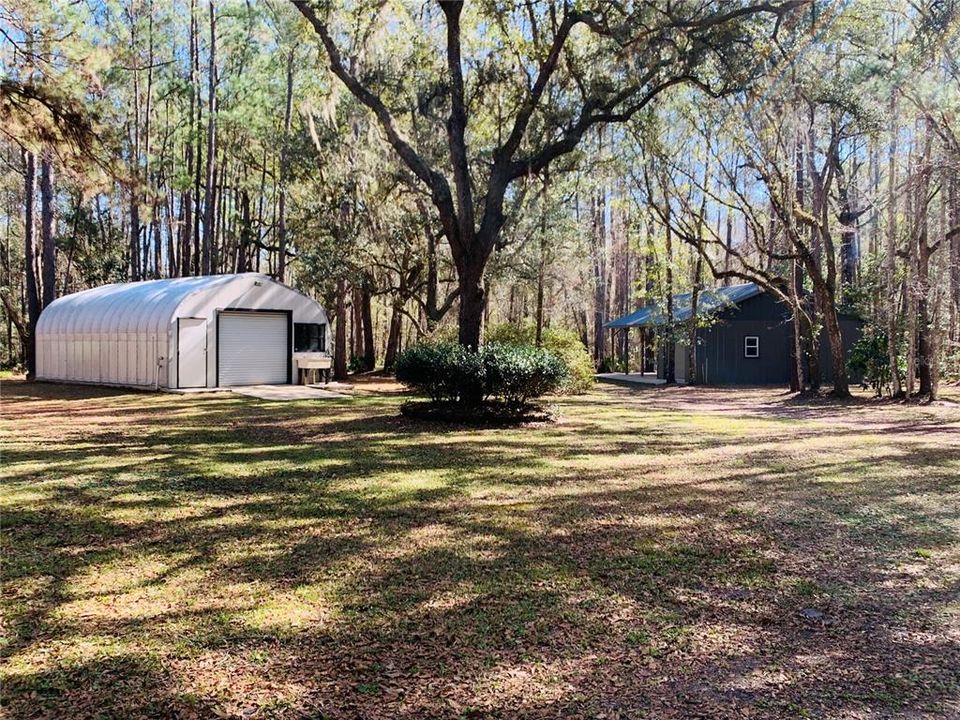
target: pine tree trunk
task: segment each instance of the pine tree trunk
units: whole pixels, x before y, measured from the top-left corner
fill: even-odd
[[[960,178],[956,172],[951,172],[948,182],[948,215],[949,221],[947,233],[947,238],[949,243],[950,295],[951,316],[950,327],[950,338],[955,341],[960,340],[960,299]],[[959,163],[960,158],[956,158]]]
[[[153,29],[153,0],[149,0],[147,4],[148,21],[147,34],[148,38],[147,61],[147,80],[145,98],[143,144],[144,150],[143,155],[144,159],[143,178],[146,186],[151,182],[151,133],[153,106],[154,44]],[[158,211],[156,200],[151,200],[150,223],[145,233],[144,240],[145,248],[143,260],[144,264],[143,278],[152,277],[157,278],[161,277],[161,242]],[[152,273],[149,268],[151,257],[149,245],[152,245]]]
[[[187,127],[187,136],[184,148],[184,157],[186,169],[186,177],[193,179],[195,175],[195,163],[193,141],[196,130],[196,114],[195,107],[197,102],[195,78],[193,70],[194,66],[194,40],[196,32],[195,0],[191,0],[188,40],[188,47],[190,70],[189,96]],[[194,233],[194,209],[192,191],[188,188],[181,192],[181,210],[183,218],[183,224],[179,232],[180,248],[180,275],[186,277],[191,275],[192,262],[191,251],[191,244]]]
[[[253,231],[251,215],[249,192],[245,189],[241,191],[240,201],[241,227],[237,266],[237,272],[240,273],[248,272],[250,268],[250,253],[253,246]]]
[[[157,278],[161,278],[163,265],[162,260],[162,250],[163,246],[162,237],[162,231],[159,213],[159,207],[155,202],[152,209],[150,228],[152,236],[153,260],[153,268],[152,277]]]
[[[373,322],[372,309],[371,278],[365,277],[361,286],[361,292],[360,303],[363,328],[363,345],[364,349],[363,364],[365,371],[370,372],[376,368],[376,351]]]
[[[52,152],[49,148],[45,148],[41,158],[40,182],[41,223],[42,263],[42,307],[46,308],[56,299],[56,250],[55,245],[54,210],[53,167]]]
[[[917,301],[918,295],[916,290],[918,257],[917,236],[915,229],[916,224],[914,200],[914,191],[911,186],[905,194],[905,217],[908,228],[907,271],[904,281],[904,289],[905,313],[907,329],[907,366],[906,393],[908,398],[914,395],[917,375],[917,322],[918,312]],[[915,172],[913,149],[908,154],[907,178],[912,178]]]
[[[37,273],[35,218],[36,161],[34,154],[24,151],[25,171],[25,204],[24,237],[25,253],[24,257],[26,305],[27,309],[27,333],[24,339],[26,374],[28,380],[35,378],[36,366],[36,325],[41,309],[41,303]]]
[[[339,278],[337,282],[336,295],[336,306],[335,323],[336,321],[334,356],[334,380],[345,381],[348,375],[347,370],[347,357],[346,326],[347,322],[346,299],[346,282],[345,278]]]
[[[289,140],[292,117],[294,64],[294,53],[291,48],[287,57],[286,80],[286,96],[280,166],[278,213],[278,262],[277,277],[280,282],[285,282],[287,245],[286,210],[286,190],[289,161]]]
[[[166,270],[167,276],[173,278],[179,275],[180,262],[178,254],[180,247],[179,242],[182,229],[182,206],[179,211],[179,216],[175,215],[175,192],[171,181],[169,191],[165,195],[165,211],[167,222],[167,265]]]
[[[885,241],[884,279],[886,288],[886,308],[887,350],[891,381],[891,395],[898,398],[902,393],[899,365],[898,340],[899,332],[897,310],[898,285],[896,279],[896,246],[897,224],[896,202],[897,140],[899,129],[897,114],[896,92],[892,92],[890,103],[890,112],[891,124],[888,150],[887,195],[887,223]]]
[[[929,244],[929,201],[931,168],[932,122],[928,117],[926,123],[924,148],[920,162],[920,176],[917,185],[915,205],[916,222],[913,226],[917,228],[916,249],[917,256],[915,290],[917,298],[917,354],[919,385],[918,392],[923,397],[934,399],[933,367],[936,361],[935,354],[935,331],[929,311],[930,284],[929,279],[931,257],[934,250]]]
[[[665,295],[667,310],[665,349],[666,354],[665,361],[665,379],[668,384],[676,383],[674,324],[673,264],[673,251],[672,232],[669,219],[670,213],[670,207],[668,203],[665,208],[667,220],[665,224]]]
[[[214,155],[219,157],[215,164],[214,175],[214,193],[216,200],[215,207],[213,233],[211,247],[211,272],[218,275],[224,271],[224,258],[229,255],[228,248],[229,239],[226,230],[226,202],[227,198],[226,181],[229,165],[221,148],[217,147]]]
[[[698,333],[697,322],[700,287],[702,280],[702,273],[703,257],[701,252],[697,249],[694,263],[691,298],[691,315],[689,332],[688,363],[688,370],[687,383],[692,385],[698,382],[696,367],[697,363],[697,337]]]
[[[395,300],[392,306],[387,343],[384,359],[384,370],[389,372],[393,370],[401,341],[402,322],[401,307],[399,301]]]
[[[594,359],[597,366],[601,365],[605,357],[604,330],[603,326],[606,320],[607,294],[606,296],[607,280],[606,256],[607,252],[607,234],[605,212],[605,198],[602,190],[592,197],[593,239],[592,254],[594,281]]]
[[[203,183],[204,141],[202,131],[203,116],[200,81],[199,36],[200,32],[196,0],[191,0],[191,95],[195,97],[195,121],[193,125],[194,139],[196,144],[194,169],[193,204],[194,213],[192,241],[193,245],[191,274],[199,276],[203,272],[201,227],[202,225],[202,191]]]
[[[351,291],[351,356],[354,362],[359,361],[364,355],[364,347],[363,342],[364,338],[361,305],[362,304],[360,287],[356,284],[352,284]]]
[[[925,237],[919,246],[918,275],[916,280],[917,294],[917,367],[919,383],[918,394],[929,399],[935,399],[933,376],[933,368],[936,361],[934,352],[935,346],[934,332],[929,312],[929,269],[930,251]]]
[[[733,225],[732,220],[732,214],[728,208],[726,215],[726,228],[724,248],[724,263],[723,268],[725,273],[730,271],[731,267],[732,245],[732,229]],[[725,276],[722,282],[723,286],[729,286],[733,279],[729,276]]]
[[[216,220],[216,127],[217,123],[216,74],[216,14],[213,0],[209,0],[209,44],[207,134],[206,157],[205,211],[203,225],[202,264],[201,273],[206,276],[216,271],[214,251]]]

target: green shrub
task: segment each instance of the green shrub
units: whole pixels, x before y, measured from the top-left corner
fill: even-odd
[[[564,364],[567,370],[567,376],[559,391],[565,394],[581,394],[590,390],[594,385],[596,372],[591,355],[576,332],[571,330],[550,328],[545,330],[543,334],[543,347],[555,354]]]
[[[862,378],[863,382],[869,385],[879,395],[891,383],[891,379],[888,345],[888,335],[883,329],[868,327],[862,336],[854,344],[851,349],[848,361],[848,371],[852,376]]]
[[[476,405],[488,400],[520,409],[534,398],[557,390],[567,378],[566,366],[555,354],[541,348],[493,343],[488,343],[475,352],[455,343],[422,343],[403,352],[397,357],[396,374],[398,381],[427,396],[436,403],[457,403],[463,405]]]
[[[528,322],[521,325],[516,325],[512,323],[502,323],[490,326],[485,329],[484,336],[485,342],[492,343],[514,345],[535,345],[535,326]]]
[[[591,356],[575,331],[565,329],[544,328],[542,335],[542,347],[557,356],[566,368],[566,377],[557,391],[563,394],[581,394],[591,389],[595,381],[595,370]],[[535,343],[535,327],[531,322],[520,326],[508,323],[503,323],[490,328],[485,332],[486,341],[490,343],[531,346]]]
[[[601,359],[598,369],[598,372],[603,373],[622,373],[626,372],[626,365],[625,361],[619,358],[608,356]]]
[[[445,342],[441,343],[420,343],[398,354],[395,365],[395,373],[398,381],[431,398],[434,402],[449,401],[458,402],[462,397],[475,396],[483,388],[483,366],[478,355],[457,343]]]
[[[487,343],[479,351],[484,367],[484,398],[500,400],[513,407],[521,407],[531,399],[550,393],[560,388],[567,376],[567,370],[560,358],[545,349],[528,346]]]

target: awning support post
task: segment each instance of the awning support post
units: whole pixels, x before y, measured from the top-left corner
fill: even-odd
[[[630,337],[630,330],[629,326],[624,329],[624,344],[625,356],[624,360],[625,366],[625,374],[630,375],[630,347],[629,343]]]

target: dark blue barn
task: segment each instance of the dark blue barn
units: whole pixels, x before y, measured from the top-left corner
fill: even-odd
[[[789,306],[753,282],[703,291],[699,294],[697,314],[704,326],[698,329],[696,355],[698,383],[718,385],[789,385],[792,367],[793,323]],[[610,322],[604,327],[625,332],[638,327],[644,360],[642,370],[664,378],[666,342],[658,341],[668,324],[665,307],[654,303]],[[688,376],[689,334],[684,329],[675,333],[675,372],[678,382],[684,382]],[[855,317],[840,315],[841,330],[846,354],[860,336],[862,322]],[[691,317],[691,293],[674,296],[674,326],[686,325]],[[828,338],[822,333],[820,341],[820,372],[823,383],[832,381],[832,365]]]

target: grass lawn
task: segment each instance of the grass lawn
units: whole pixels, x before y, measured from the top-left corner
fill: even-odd
[[[774,390],[608,389],[558,402],[559,423],[524,428],[467,430],[400,418],[398,396],[381,394],[321,402],[270,403],[226,394],[178,396],[4,381],[2,414],[3,640],[0,649],[1,713],[10,718],[272,718],[753,717],[786,718],[960,717],[960,406],[954,400],[927,407],[817,400],[796,403]]]

